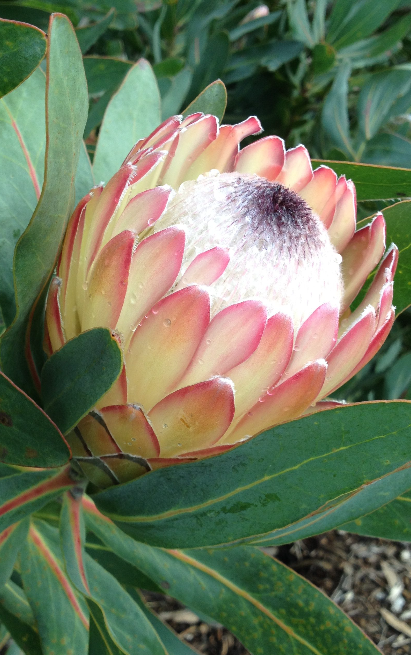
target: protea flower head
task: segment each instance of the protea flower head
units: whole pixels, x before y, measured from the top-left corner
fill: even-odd
[[[186,118],[172,117],[133,148],[120,169],[105,186],[98,185],[78,204],[69,223],[56,276],[51,283],[46,310],[46,348],[50,354],[81,332],[96,327],[108,327],[116,333],[124,353],[124,370],[116,383],[68,437],[74,454],[91,480],[100,487],[128,480],[149,470],[218,453],[266,429],[333,403],[320,403],[369,361],[385,340],[394,319],[393,278],[398,255],[395,245],[388,250],[362,302],[351,312],[350,306],[385,251],[385,223],[381,213],[356,233],[355,185],[323,165],[313,172],[307,151],[302,145],[285,152],[282,139],[269,135],[239,150],[241,140],[262,130],[254,116],[235,126],[220,126],[215,116],[197,113]]]

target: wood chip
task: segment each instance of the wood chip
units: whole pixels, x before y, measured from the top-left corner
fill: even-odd
[[[406,636],[411,637],[411,628],[408,624],[403,621],[399,619],[393,614],[385,608],[381,608],[380,612],[382,616],[389,625]]]
[[[159,616],[162,620],[171,620],[177,623],[186,623],[190,625],[194,625],[200,621],[199,617],[193,612],[187,609],[181,609],[183,610],[160,612]]]

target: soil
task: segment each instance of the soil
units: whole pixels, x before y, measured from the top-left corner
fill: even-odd
[[[277,548],[265,549],[268,554],[272,555],[320,588],[349,615],[371,639],[384,655],[411,655],[411,544],[367,538],[339,531],[333,531],[322,535]],[[191,611],[178,604],[175,600],[155,594],[147,594],[147,599],[151,607],[185,640],[200,653],[208,655],[250,655],[241,643],[222,626],[206,624]]]

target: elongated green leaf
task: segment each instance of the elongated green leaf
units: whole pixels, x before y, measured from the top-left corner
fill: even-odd
[[[375,136],[380,128],[388,121],[391,116],[391,109],[395,101],[398,97],[406,94],[409,90],[411,86],[411,70],[397,68],[393,68],[370,76],[361,90],[358,100],[357,110],[359,119],[359,128],[364,138],[368,140]]]
[[[0,304],[7,326],[11,323],[15,315],[15,308],[13,274],[13,253],[17,241],[26,228],[36,207],[43,185],[46,136],[45,111],[46,78],[44,72],[39,68],[19,87],[0,100],[0,170]],[[94,184],[88,155],[83,144],[81,150],[75,184],[76,202],[87,193]]]
[[[197,652],[192,649],[189,645],[181,641],[175,632],[168,626],[163,623],[146,605],[140,595],[136,590],[128,590],[131,596],[139,606],[155,629],[164,645],[167,650],[168,655],[192,655]]]
[[[0,510],[0,532],[4,530],[13,524],[45,506],[49,501],[59,496],[65,490],[72,488],[76,483],[69,475],[67,470],[59,470],[56,474],[49,471],[40,471],[20,473],[16,473],[0,478],[0,497],[1,501]]]
[[[9,21],[0,18],[0,97],[5,95],[24,81],[40,63],[44,56],[46,51],[46,37],[44,33],[36,27],[15,21]]]
[[[45,127],[45,90],[46,82],[45,75],[41,69],[37,69],[24,83],[0,101],[0,165],[2,173],[0,179],[0,305],[7,326],[11,323],[15,314],[13,275],[13,255],[16,242],[26,228],[37,203],[43,185],[45,144],[46,140]],[[30,113],[26,110],[30,105]]]
[[[98,126],[103,119],[105,111],[113,93],[117,90],[127,73],[134,63],[113,58],[91,56],[83,58],[88,87],[91,98],[95,97],[98,98],[91,106],[85,129],[85,137],[89,134],[91,130]]]
[[[262,16],[253,20],[248,21],[229,31],[229,35],[230,41],[233,42],[241,38],[247,34],[264,26],[269,25],[279,20],[282,15],[282,11],[277,11],[266,14],[266,16]]]
[[[154,655],[166,655],[157,635],[141,610],[113,576],[84,552],[84,538],[85,532],[83,518],[83,506],[80,495],[75,498],[70,494],[66,494],[63,504],[60,527],[62,545],[67,572],[71,581],[77,589],[92,601],[91,608],[95,602],[103,614],[107,630],[115,645],[115,652],[118,647],[130,655],[138,655],[142,650]],[[100,627],[99,611],[95,622],[94,641],[99,641],[103,638]]]
[[[388,17],[397,7],[402,0],[384,0],[384,2],[375,2],[375,0],[358,0],[354,3],[350,0],[337,0],[334,4],[330,19],[327,36],[327,40],[338,48],[341,48],[370,35],[383,24]]]
[[[228,59],[230,47],[229,38],[227,32],[217,32],[208,40],[205,48],[201,53],[200,58],[194,70],[192,81],[188,96],[191,101],[195,99],[202,90],[222,75],[226,63]]]
[[[188,92],[192,78],[192,71],[186,66],[173,77],[159,80],[159,87],[162,98],[162,120],[164,120],[171,116],[179,113],[182,105]]]
[[[79,42],[82,53],[86,53],[94,44],[108,29],[113,19],[115,12],[113,7],[105,17],[93,24],[83,27],[76,28],[76,35]]]
[[[9,527],[0,534],[0,559],[1,563],[0,572],[0,590],[8,580],[12,572],[19,551],[27,535],[28,529],[28,521],[24,520]]]
[[[404,167],[408,166],[411,159],[411,141],[405,137],[401,135],[385,133],[379,133],[367,143],[361,158],[364,163],[374,164],[388,166]]]
[[[23,622],[36,630],[36,625],[34,615],[23,589],[10,580],[0,589],[0,603],[7,611],[16,616]],[[27,535],[27,533],[21,543],[22,547]]]
[[[340,527],[348,521],[355,520],[367,513],[371,512],[394,499],[405,490],[407,490],[411,480],[411,470],[407,468],[384,477],[370,484],[365,485],[354,493],[348,495],[326,505],[326,507],[304,519],[281,529],[276,530],[271,533],[253,539],[252,543],[261,546],[276,546],[288,543],[327,531],[336,527]]]
[[[351,72],[349,64],[345,64],[340,67],[338,71],[331,89],[325,99],[322,112],[322,125],[329,136],[332,140],[332,143],[350,156],[354,155],[353,149],[350,137],[348,115],[348,80]]]
[[[293,653],[300,655],[345,655],[349,653],[377,655],[378,651],[358,628],[328,598],[291,570],[255,548],[245,547],[218,550],[168,551],[147,547],[128,538],[106,521],[87,513],[89,527],[118,554],[132,563],[152,578],[170,594],[194,610],[204,613],[222,623],[238,636],[246,648],[255,653]]]
[[[149,63],[141,58],[128,72],[120,88],[112,98],[105,113],[98,140],[93,166],[95,179],[107,182],[118,169],[134,144],[140,139],[149,135],[159,124],[161,120],[160,96],[155,76]]]
[[[59,541],[58,530],[42,521],[33,521],[29,531],[29,536],[22,549],[20,560],[20,568],[23,585],[35,617],[44,653],[48,655],[67,655],[68,652],[86,654],[88,647],[88,608],[84,598],[77,593],[71,584],[64,569]]]
[[[305,0],[294,0],[294,3],[288,3],[288,10],[290,23],[294,36],[309,47],[314,47],[315,42],[308,16],[307,7]]]
[[[406,401],[366,403],[325,411],[272,429],[233,450],[210,459],[155,471],[129,483],[108,489],[94,496],[97,507],[126,532],[141,541],[163,547],[196,547],[226,543],[282,528],[315,512],[331,500],[357,489],[362,485],[395,471],[408,463],[411,440],[411,403]]]
[[[339,53],[341,57],[350,59],[353,66],[362,66],[373,65],[378,58],[385,57],[393,50],[397,43],[407,35],[411,27],[411,15],[409,14],[404,16],[385,31],[369,38],[358,41],[345,48],[340,49]]]
[[[387,244],[393,242],[398,246],[400,254],[394,286],[394,303],[398,315],[411,304],[411,201],[404,201],[391,206],[383,211],[387,226]]]
[[[363,535],[393,540],[400,541],[411,541],[411,492],[407,491],[391,502],[372,513],[342,525],[341,529]]]
[[[103,613],[97,604],[89,600],[87,602],[89,607],[90,617],[89,652],[88,650],[88,655],[124,655],[124,651],[120,649],[112,639],[110,634],[107,629]]]
[[[224,84],[221,80],[217,80],[207,86],[188,106],[182,113],[183,117],[185,117],[193,113],[200,112],[216,115],[221,124],[223,119],[227,103],[227,92]]]
[[[357,201],[382,200],[405,197],[411,197],[411,169],[397,168],[364,164],[360,164],[348,162],[319,160],[313,159],[312,161],[314,169],[322,165],[330,166],[338,175],[346,175],[347,179],[352,179],[356,186],[357,196]]]
[[[111,637],[123,652],[129,655],[139,655],[144,652],[150,655],[167,655],[165,650],[157,634],[143,612],[112,575],[103,568],[88,555],[86,555],[86,570],[91,592],[92,599],[97,603],[104,615],[106,626]]]
[[[94,538],[89,533],[86,545],[87,553],[104,568],[115,577],[120,584],[134,587],[141,589],[157,592],[162,592],[162,589],[140,571],[133,566],[116,555],[99,540]]]
[[[38,633],[34,628],[26,624],[17,617],[5,609],[0,602],[0,619],[12,636],[17,645],[24,649],[25,655],[44,655]]]
[[[71,581],[77,589],[87,596],[90,592],[84,566],[84,552],[85,530],[82,508],[81,495],[75,497],[69,492],[64,495],[64,497],[60,520],[60,529],[62,549],[64,557],[67,572]]]
[[[19,389],[5,376],[0,371],[0,460],[7,464],[49,468],[61,466],[68,462],[70,452],[67,444],[56,426],[44,412],[32,399]]]
[[[389,399],[404,397],[403,394],[408,390],[411,385],[411,353],[407,352],[398,359],[392,367],[390,367],[385,376],[384,385],[385,391],[383,396]]]
[[[2,336],[0,352],[3,371],[7,374],[23,389],[34,393],[25,356],[26,333],[31,309],[36,299],[41,293],[53,269],[68,217],[74,201],[74,183],[88,107],[87,89],[81,54],[73,29],[67,17],[55,13],[51,18],[49,31],[47,105],[47,143],[45,179],[40,199],[33,217],[16,247],[14,263],[14,274],[17,303],[17,315],[9,329]]]
[[[81,334],[77,337],[69,341],[47,361],[43,368],[41,378],[45,410],[56,422],[64,434],[68,433],[78,422],[87,413],[112,385],[118,377],[122,368],[122,355],[115,339],[109,330],[104,328],[95,328]]]

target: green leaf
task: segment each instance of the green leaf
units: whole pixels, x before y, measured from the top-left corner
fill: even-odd
[[[12,636],[14,640],[24,651],[25,655],[44,655],[37,630],[26,624],[16,616],[6,610],[0,602],[0,619]]]
[[[361,66],[373,65],[378,58],[384,57],[388,59],[391,55],[394,48],[408,33],[411,27],[411,13],[403,17],[382,33],[356,42],[345,48],[339,50],[340,57],[350,59],[353,66]]]
[[[399,260],[394,285],[394,303],[398,314],[405,310],[411,303],[411,201],[404,201],[393,205],[383,210],[383,214],[386,221],[387,229],[387,235],[386,239],[388,244],[392,242],[396,244],[399,249]]]
[[[28,528],[28,521],[21,521],[11,526],[1,533],[0,534],[0,559],[1,563],[0,574],[0,589],[6,584],[12,573],[16,559],[22,544],[27,536]]]
[[[138,140],[147,136],[159,125],[161,118],[160,96],[155,76],[149,63],[141,58],[129,71],[119,89],[112,98],[106,110],[100,131],[94,159],[94,173],[95,179],[107,182],[118,169],[132,147]]]
[[[295,37],[309,47],[312,47],[315,43],[308,17],[307,5],[305,0],[295,0],[292,2],[288,2],[288,11],[291,28]]]
[[[345,175],[355,183],[358,201],[383,200],[402,197],[411,197],[411,170],[407,169],[337,161],[332,161],[313,159],[312,162],[314,169],[322,165],[330,166],[338,175]]]
[[[281,10],[270,13],[266,15],[239,25],[239,26],[229,31],[229,38],[231,42],[237,41],[247,34],[267,25],[272,24],[281,18],[282,14]]]
[[[23,389],[35,394],[30,378],[25,353],[26,333],[33,304],[44,288],[54,267],[59,248],[74,199],[74,182],[88,107],[87,89],[81,55],[72,26],[66,16],[54,14],[50,21],[48,57],[47,128],[47,142],[45,180],[39,202],[28,226],[20,238],[15,250],[14,267],[17,313],[12,325],[2,336],[0,352],[3,371]]]
[[[206,114],[213,114],[222,122],[226,108],[227,102],[227,92],[224,83],[220,80],[216,80],[207,86],[188,106],[182,113],[183,117],[186,117],[191,114],[198,112],[202,112]]]
[[[119,648],[112,638],[107,629],[103,613],[97,604],[88,599],[87,603],[89,608],[90,618],[89,650],[87,655],[124,655],[124,651]]]
[[[388,166],[404,167],[408,166],[411,160],[411,141],[404,137],[396,134],[379,133],[367,143],[361,158],[364,163],[377,164]]]
[[[281,528],[302,519],[321,508],[331,500],[391,473],[408,463],[411,440],[411,403],[404,400],[347,406],[318,413],[293,422],[280,425],[217,457],[154,471],[128,483],[102,491],[93,497],[98,508],[135,539],[166,548],[197,547],[227,543],[265,533]]]
[[[187,67],[178,72],[173,78],[163,78],[159,80],[159,87],[162,99],[162,120],[164,120],[171,116],[178,114],[185,99],[191,84],[192,78],[192,71]]]
[[[269,70],[274,71],[278,69],[281,65],[297,57],[302,51],[305,45],[300,41],[287,40],[281,41],[277,40],[273,40],[266,43],[252,46],[231,54],[226,70],[231,72],[240,67],[242,68],[249,65],[266,66]]]
[[[119,557],[98,540],[92,539],[93,535],[88,535],[88,540],[86,544],[86,549],[88,554],[117,579],[120,584],[135,587],[137,588],[161,593],[162,589],[140,571],[130,564]]]
[[[280,68],[284,64],[298,57],[303,50],[303,44],[298,41],[292,41],[284,40],[276,43],[272,50],[271,55],[266,57],[261,60],[261,65],[265,66],[269,71],[273,72]]]
[[[385,397],[388,399],[392,399],[401,398],[411,384],[411,353],[407,352],[398,359],[385,375],[384,385],[385,389]]]
[[[411,70],[396,68],[376,73],[370,76],[362,88],[359,95],[357,109],[359,120],[359,127],[364,139],[368,140],[375,136],[380,128],[388,121],[391,116],[391,109],[395,101],[398,97],[406,94],[409,90],[411,86]]]
[[[258,549],[250,547],[239,547],[228,549],[184,551],[168,551],[148,547],[125,536],[102,517],[87,513],[87,521],[90,528],[110,547],[119,555],[139,568],[173,596],[192,609],[210,616],[234,632],[246,648],[255,653],[294,653],[304,655],[345,655],[349,653],[376,655],[378,651],[358,628],[323,594],[302,578]]]
[[[0,590],[0,603],[7,611],[16,616],[24,623],[35,629],[36,629],[36,622],[31,608],[23,589],[13,582],[10,579]],[[29,522],[27,520],[27,528],[25,536],[20,545],[22,546],[27,537]]]
[[[92,102],[88,118],[85,129],[85,137],[92,131],[91,130],[97,127],[102,121],[107,107],[113,94],[119,87],[127,73],[134,64],[119,59],[91,56],[83,58],[88,87],[91,98],[95,97],[98,98],[96,102]]]
[[[114,8],[112,8],[105,17],[93,24],[82,27],[76,28],[76,34],[82,53],[86,53],[107,30],[111,23],[115,14]]]
[[[140,595],[136,590],[128,590],[131,596],[139,606],[158,634],[167,651],[168,655],[193,655],[198,651],[194,651],[188,644],[184,643],[172,629],[161,621],[147,606]]]
[[[338,49],[365,38],[369,36],[381,26],[389,16],[400,4],[401,0],[386,0],[383,2],[375,2],[375,0],[357,0],[353,4],[352,0],[336,0],[332,8],[327,35],[327,41],[331,43]]]
[[[189,100],[193,101],[202,90],[222,75],[224,68],[229,56],[230,44],[227,32],[217,32],[211,36],[206,45],[194,70],[191,86],[189,92]]]
[[[0,478],[0,496],[1,500],[0,511],[0,532],[22,519],[39,510],[52,500],[60,496],[62,492],[75,486],[75,482],[66,470],[56,472],[38,471],[11,474]]]
[[[82,654],[87,653],[88,645],[88,608],[84,598],[77,593],[71,584],[64,569],[59,541],[58,530],[42,521],[33,521],[30,527],[29,536],[23,546],[20,558],[20,571],[24,588],[35,617],[45,655],[65,655],[69,652]]]
[[[32,399],[19,389],[5,376],[0,371],[0,460],[7,464],[36,467],[49,468],[61,466],[68,462],[70,454],[67,444],[56,426],[44,412]]]
[[[411,541],[411,492],[408,490],[397,498],[374,512],[350,522],[342,524],[341,529],[358,534],[368,536],[399,541]]]
[[[24,81],[39,64],[44,57],[46,50],[46,35],[40,30],[33,26],[18,22],[0,19],[0,97],[4,96]]]
[[[94,406],[97,402],[112,385],[120,374],[122,367],[122,354],[115,339],[107,328],[96,328],[85,332],[67,342],[61,349],[53,354],[43,367],[41,376],[43,397],[45,410],[66,435]]]
[[[13,274],[13,255],[16,242],[26,228],[35,209],[42,188],[44,171],[44,156],[46,139],[45,128],[45,92],[46,80],[44,72],[38,68],[24,83],[0,101],[0,165],[2,172],[0,180],[0,303],[6,325],[11,323],[15,315],[15,308]]]
[[[253,539],[252,543],[259,546],[278,546],[325,532],[336,527],[340,527],[348,521],[355,520],[363,515],[373,511],[392,500],[409,488],[411,480],[411,472],[409,468],[404,468],[375,481],[370,484],[366,484],[351,494],[346,495],[327,504],[318,511],[313,513],[306,518],[281,529],[276,530],[271,533]]]
[[[165,650],[157,634],[143,612],[115,578],[90,557],[86,554],[86,570],[91,592],[92,600],[97,603],[104,615],[106,626],[111,637],[121,650],[129,655],[140,655],[143,651],[150,655],[167,655]]]
[[[61,543],[66,569],[69,577],[73,585],[83,594],[89,595],[89,588],[84,566],[84,553],[85,527],[82,508],[81,494],[74,496],[70,493],[66,493],[63,500],[63,504],[60,517],[60,525]]]
[[[336,58],[336,53],[334,49],[328,44],[322,43],[317,45],[313,48],[312,55],[312,62],[313,70],[314,74],[321,74],[328,71],[334,66]]]
[[[330,138],[333,146],[340,148],[343,152],[353,157],[354,153],[350,137],[348,114],[348,81],[351,70],[349,64],[342,64],[338,70],[334,81],[330,91],[326,97],[323,106],[321,119],[323,127]]]

